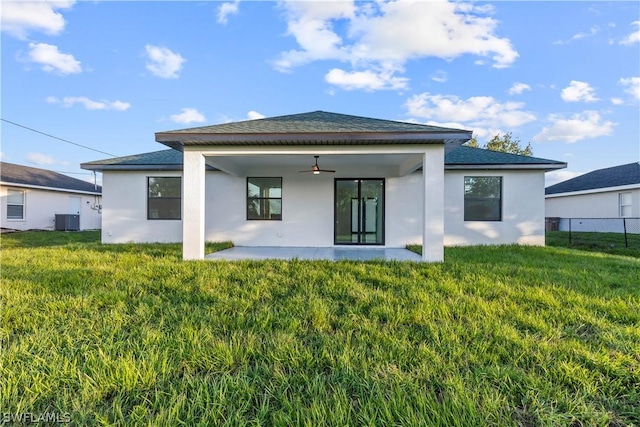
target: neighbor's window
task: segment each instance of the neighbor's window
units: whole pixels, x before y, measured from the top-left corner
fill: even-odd
[[[630,217],[632,214],[632,196],[630,192],[624,193],[619,193],[619,211],[620,217]]]
[[[502,221],[502,177],[464,177],[464,221]]]
[[[7,195],[7,219],[22,220],[24,219],[25,191],[23,190],[15,190],[9,189]]]
[[[147,218],[151,220],[159,219],[170,220],[177,220],[181,219],[181,177],[148,177],[148,214]]]
[[[266,178],[247,178],[247,220],[282,220],[282,177],[268,177]]]

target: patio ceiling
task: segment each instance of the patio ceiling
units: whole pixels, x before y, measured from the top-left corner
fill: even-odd
[[[244,176],[252,173],[256,170],[274,169],[307,170],[315,163],[314,155],[319,155],[318,164],[324,169],[335,169],[338,175],[349,175],[350,170],[362,168],[373,168],[385,171],[388,176],[400,176],[413,172],[422,166],[422,154],[413,153],[399,154],[332,154],[310,153],[308,154],[234,155],[219,155],[206,157],[206,163],[215,168],[237,176]]]

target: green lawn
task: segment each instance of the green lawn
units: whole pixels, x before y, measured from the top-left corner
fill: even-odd
[[[629,256],[640,258],[640,234],[636,233],[627,233],[627,238],[625,243],[625,235],[622,233],[580,232],[572,232],[570,237],[570,232],[557,231],[546,233],[546,243],[548,246],[561,247],[569,247],[582,250]]]
[[[32,232],[2,235],[0,305],[0,414],[67,414],[74,425],[270,425],[345,426],[349,425],[522,426],[640,426],[640,260],[633,257],[565,249],[509,246],[446,249],[446,263],[283,261],[228,262],[181,262],[181,245],[101,245],[97,233]]]

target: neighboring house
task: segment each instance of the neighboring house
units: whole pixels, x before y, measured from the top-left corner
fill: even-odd
[[[90,183],[48,170],[4,162],[0,162],[0,179],[1,217],[0,221],[2,228],[21,230],[39,229],[52,230],[56,227],[56,214],[65,215],[79,215],[79,217],[65,218],[65,229],[99,229],[101,225],[101,187]]]
[[[156,140],[173,149],[81,164],[84,169],[102,172],[104,204],[102,239],[104,243],[135,242],[183,242],[184,259],[201,259],[204,255],[204,242],[230,240],[239,246],[284,246],[325,247],[349,245],[373,245],[387,247],[402,247],[410,243],[423,243],[423,261],[442,261],[444,245],[517,243],[544,245],[544,172],[566,167],[566,163],[459,146],[471,138],[471,131],[360,117],[318,111],[308,113],[156,133]]]
[[[640,217],[640,163],[635,162],[627,164],[596,170],[548,187],[545,191],[545,205],[546,217],[553,218],[560,218],[559,229],[564,231],[568,230],[568,218],[613,218]],[[600,227],[600,231],[608,231],[603,229],[604,225],[594,223],[593,227]]]

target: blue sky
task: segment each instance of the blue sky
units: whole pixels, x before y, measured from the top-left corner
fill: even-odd
[[[497,2],[451,3],[442,1],[318,2],[207,2],[199,1],[166,2],[2,1],[2,118],[80,144],[119,156],[166,148],[154,141],[154,132],[318,110],[471,129],[482,143],[496,133],[510,132],[525,144],[531,142],[535,156],[568,162],[568,169],[546,175],[548,185],[591,170],[640,160],[640,2]],[[1,121],[3,161],[68,172],[87,173],[79,168],[79,163],[108,157]],[[90,180],[88,175],[71,175]]]

